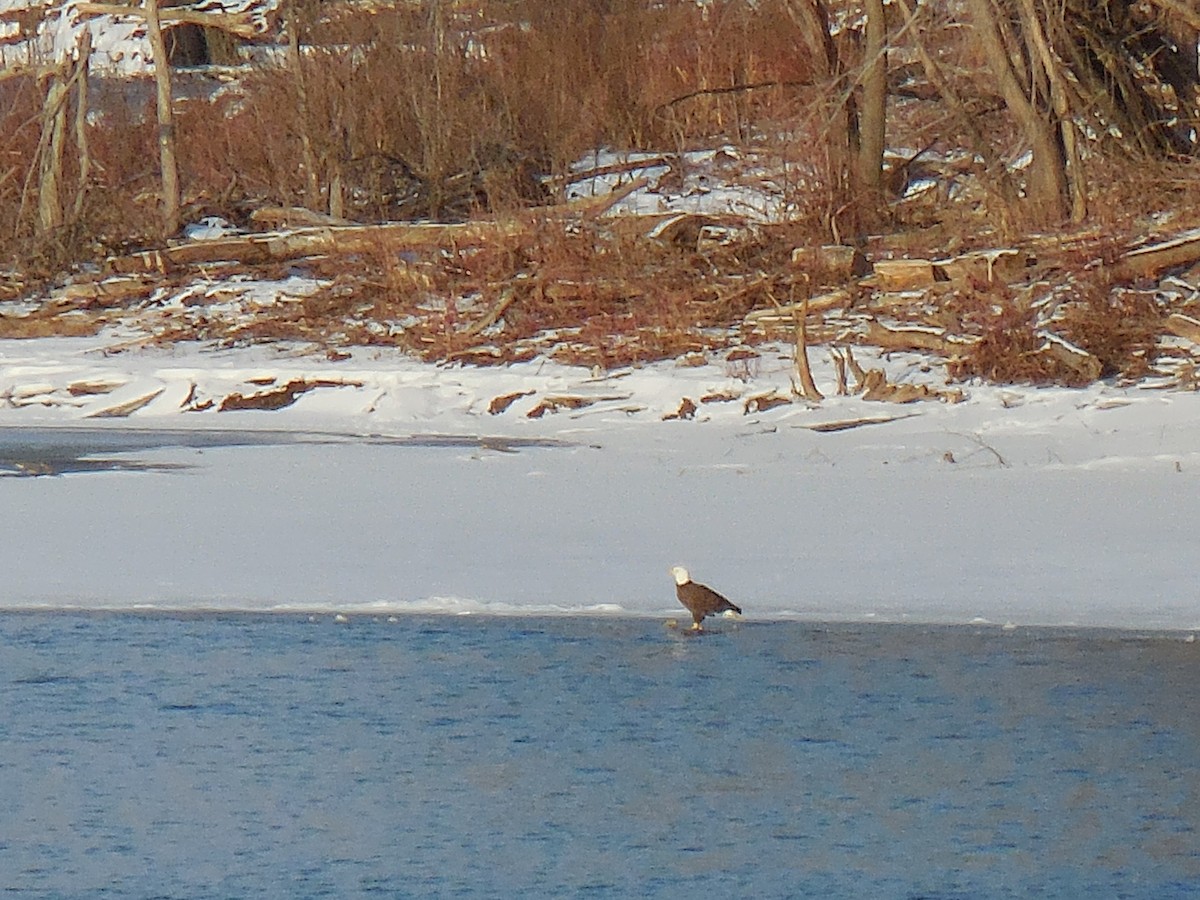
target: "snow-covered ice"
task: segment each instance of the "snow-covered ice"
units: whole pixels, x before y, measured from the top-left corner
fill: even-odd
[[[817,406],[795,402],[756,412],[750,398],[791,392],[791,348],[767,348],[757,361],[684,366],[669,362],[600,374],[543,360],[507,367],[431,366],[393,353],[360,349],[338,362],[300,347],[127,349],[110,333],[94,338],[0,342],[0,506],[6,514],[3,606],[294,609],[353,612],[677,614],[668,567],[679,562],[738,602],[750,616],[846,620],[1067,624],[1179,629],[1200,628],[1200,598],[1193,565],[1200,461],[1200,395],[1103,383],[1081,390],[964,384],[964,402],[894,405],[832,395]],[[149,470],[77,471],[35,465],[56,441],[79,450],[80,428],[100,459],[135,460]],[[319,384],[282,409],[227,411],[195,402],[301,382]],[[888,370],[891,380],[936,383],[936,374],[915,355],[861,361]],[[832,394],[833,366],[813,350],[816,382]],[[531,418],[543,400],[572,397],[588,405],[562,405]],[[686,397],[698,406],[692,419],[666,419]],[[499,413],[494,400],[518,395]]]

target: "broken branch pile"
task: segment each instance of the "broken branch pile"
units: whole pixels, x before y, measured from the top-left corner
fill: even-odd
[[[693,216],[603,218],[612,198],[458,224],[311,225],[300,229],[180,243],[109,259],[106,275],[78,278],[35,308],[0,313],[0,338],[90,332],[118,323],[145,329],[144,343],[199,339],[225,345],[272,340],[307,341],[333,355],[340,346],[379,344],[399,347],[430,360],[496,364],[543,356],[604,369],[795,335],[802,322],[805,347],[865,345],[887,352],[918,351],[942,359],[951,378],[1081,384],[1109,375],[1141,376],[1168,371],[1172,359],[1189,361],[1200,333],[1200,232],[1113,250],[1113,238],[1083,233],[940,256],[894,258],[880,247],[794,247],[785,226],[750,226],[736,219]],[[869,398],[920,399],[870,377],[865,372],[856,390]]]

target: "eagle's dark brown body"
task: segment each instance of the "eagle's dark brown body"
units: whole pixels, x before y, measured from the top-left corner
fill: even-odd
[[[679,602],[692,613],[693,621],[693,630],[702,630],[701,623],[705,617],[726,611],[732,611],[740,615],[742,610],[723,596],[705,585],[692,581],[686,569],[677,566],[671,570],[676,582],[676,589]]]

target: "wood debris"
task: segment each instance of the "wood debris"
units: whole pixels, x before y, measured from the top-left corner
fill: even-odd
[[[556,412],[563,409],[574,410],[580,409],[591,405],[604,398],[598,398],[558,395],[560,396],[547,396],[525,414],[529,418],[540,418],[548,412]]]
[[[681,401],[680,405],[676,411],[664,414],[662,417],[662,421],[675,420],[693,420],[698,407],[696,403],[689,398],[685,397]]]
[[[1168,316],[1165,323],[1165,327],[1169,333],[1186,339],[1195,344],[1200,344],[1200,320],[1180,313],[1175,313]]]
[[[1088,289],[1114,297],[1112,282],[1200,262],[1200,232],[1124,250],[1100,230],[1029,238],[1017,245],[935,256],[928,247],[876,235],[861,246],[792,247],[784,230],[689,214],[596,218],[645,178],[603,197],[456,224],[389,223],[369,226],[288,208],[263,208],[253,218],[261,225],[307,223],[299,229],[184,242],[109,259],[109,274],[79,278],[32,311],[0,312],[0,337],[83,334],[131,322],[149,333],[112,347],[113,352],[177,340],[203,340],[226,344],[295,339],[334,355],[351,346],[392,346],[434,361],[494,365],[540,356],[605,370],[671,357],[681,366],[724,361],[729,376],[749,382],[758,372],[752,344],[766,335],[796,341],[795,392],[816,402],[821,394],[800,363],[811,345],[863,346],[938,354],[953,376],[1076,384],[1114,373],[1135,377],[1153,364],[1153,340],[1169,333],[1200,344],[1194,292],[1176,291],[1137,326],[1151,336],[1115,357],[1104,304],[1088,307]],[[833,354],[840,394],[853,374],[862,395],[894,402],[953,398],[949,392],[878,382],[864,386],[847,351]],[[294,402],[285,385],[225,397],[221,408],[261,408]],[[291,288],[243,289],[242,282],[282,282],[298,271],[313,282],[312,294],[291,295]],[[548,398],[525,415],[575,408],[569,398]],[[1132,330],[1113,299],[1112,332]],[[743,399],[747,412],[769,408],[774,398]],[[1079,263],[1091,257],[1118,261],[1106,268]],[[743,395],[701,396],[696,405]],[[1188,349],[1166,345],[1177,356]],[[1003,339],[1020,331],[1021,342]]]
[[[490,401],[488,408],[488,413],[492,415],[497,415],[506,411],[515,401],[524,397],[533,395],[535,392],[531,390],[519,391],[497,396]]]
[[[802,271],[813,272],[830,280],[846,283],[870,273],[871,268],[861,250],[855,247],[843,245],[827,245],[814,247],[799,247],[793,250],[791,257],[792,264]]]
[[[846,347],[840,353],[835,351],[833,355],[839,372],[839,392],[861,395],[864,400],[904,404],[924,400],[935,400],[951,403],[961,402],[966,397],[960,389],[939,389],[920,384],[890,382],[882,369],[864,370],[854,357],[850,348]],[[853,374],[856,384],[850,392],[845,389],[845,373],[847,369]]]
[[[249,219],[255,224],[273,230],[302,227],[332,226],[337,227],[352,226],[358,224],[349,220],[299,207],[288,207],[268,206],[253,210]]]
[[[1036,258],[1014,248],[970,252],[951,258],[934,261],[932,265],[936,276],[944,277],[948,281],[958,283],[974,280],[988,285],[994,282],[1012,283],[1024,276],[1026,269]]]
[[[912,413],[907,415],[864,417],[811,424],[799,426],[820,433],[833,433],[875,424],[883,424],[911,417]]]
[[[746,399],[743,405],[743,413],[748,415],[753,413],[764,412],[782,405],[788,405],[793,402],[791,397],[779,393],[775,391],[756,395]]]
[[[1163,241],[1135,248],[1125,252],[1112,269],[1113,278],[1120,281],[1154,276],[1167,269],[1179,266],[1193,264],[1200,260],[1200,231],[1194,231]]]
[[[125,380],[88,380],[72,382],[67,387],[68,394],[74,397],[101,395],[110,393],[125,385]]]
[[[852,304],[852,293],[847,289],[840,289],[812,297],[805,301],[798,301],[778,305],[768,309],[753,310],[744,317],[744,324],[752,328],[772,325],[790,327],[794,324],[796,314],[806,308],[809,315],[837,310],[844,310]]]
[[[866,282],[870,286],[878,286],[882,291],[897,292],[919,290],[932,286],[935,282],[934,269],[931,261],[919,259],[894,259],[875,261],[873,276]]]
[[[966,397],[960,389],[939,390],[923,384],[901,383],[889,382],[883,370],[873,369],[866,372],[858,390],[864,400],[904,404],[926,400],[936,400],[951,403],[961,402]]]
[[[349,255],[353,254],[434,246],[474,244],[517,234],[527,227],[520,219],[445,224],[435,223],[391,223],[375,225],[300,229],[288,232],[255,234],[184,243],[109,259],[105,264],[114,273],[168,272],[180,267],[230,262],[252,265],[284,261],[319,255]]]
[[[87,418],[124,418],[145,407],[163,393],[166,387],[159,387],[122,402],[109,406],[88,414]]]
[[[975,341],[971,339],[947,334],[945,330],[924,326],[887,326],[873,319],[867,321],[864,337],[864,342],[885,350],[920,350],[931,351],[944,356],[952,356],[963,351]]]
[[[294,379],[283,385],[273,387],[267,390],[249,394],[235,392],[228,395],[221,401],[218,407],[219,412],[239,410],[277,410],[292,405],[303,394],[321,387],[362,387],[360,382],[320,379]],[[199,411],[200,405],[192,408]]]
[[[1043,332],[1044,342],[1038,353],[1049,357],[1076,375],[1079,384],[1090,384],[1099,378],[1102,372],[1102,364],[1095,356],[1057,335],[1050,332]]]

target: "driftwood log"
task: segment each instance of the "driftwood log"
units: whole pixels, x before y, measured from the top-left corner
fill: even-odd
[[[224,262],[233,262],[252,265],[319,255],[364,253],[370,251],[477,243],[520,233],[526,226],[516,218],[511,220],[444,224],[395,223],[380,225],[305,228],[287,232],[245,235],[214,240],[190,242],[108,259],[107,268],[114,273],[165,272],[178,267]]]
[[[252,38],[262,33],[266,25],[265,21],[249,12],[231,13],[203,11],[184,7],[162,8],[158,18],[164,28],[176,25],[187,24],[217,28],[243,38]],[[145,17],[146,8],[114,3],[82,2],[75,7],[81,15],[109,15],[118,17],[135,16]]]
[[[1155,276],[1166,269],[1194,263],[1200,260],[1200,231],[1193,231],[1168,240],[1140,247],[1127,251],[1114,266],[1112,273],[1116,280],[1123,281]]]
[[[530,231],[537,222],[571,217],[594,218],[646,183],[639,179],[609,194],[558,206],[537,208],[500,219],[484,219],[460,223],[413,223],[405,222],[363,225],[332,225],[303,228],[285,232],[243,235],[213,240],[186,242],[107,259],[106,268],[113,273],[165,272],[179,267],[229,262],[253,265],[320,255],[349,255],[377,250],[415,249],[439,246],[461,246],[509,237]],[[271,208],[267,217],[277,214],[281,208]]]
[[[1176,313],[1168,316],[1165,323],[1167,331],[1176,336],[1184,338],[1200,346],[1200,320],[1183,314]]]

